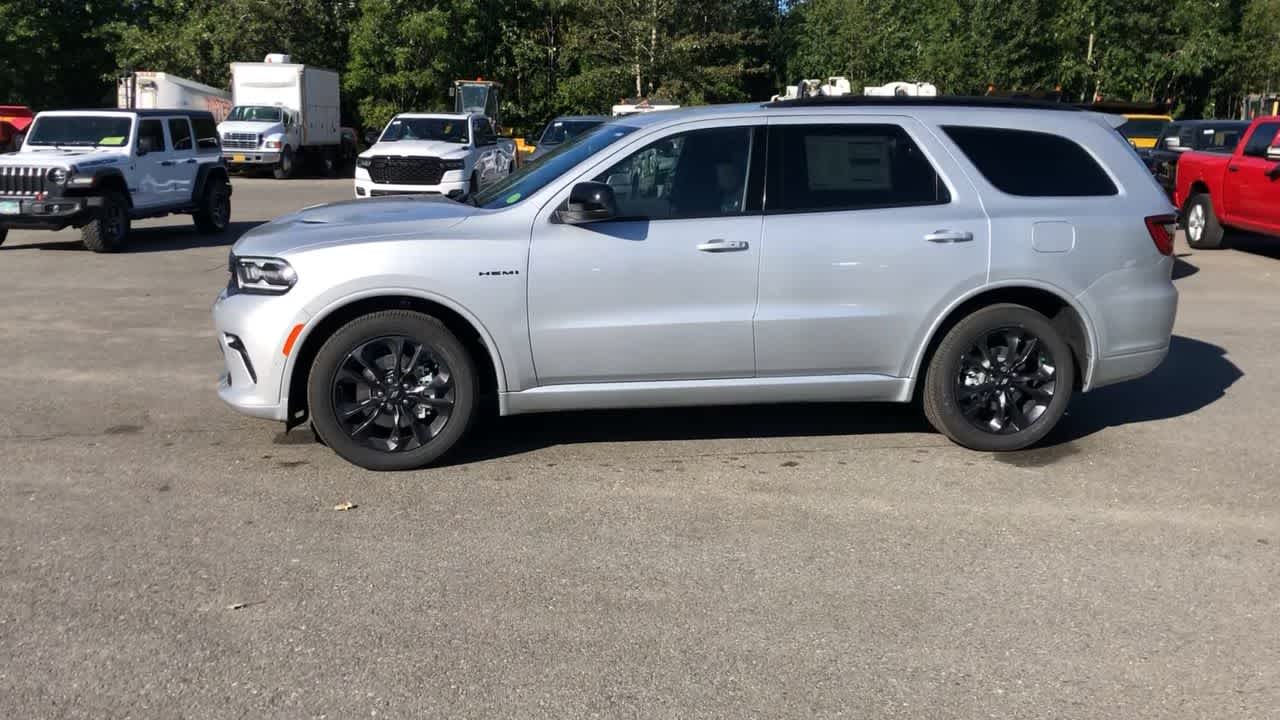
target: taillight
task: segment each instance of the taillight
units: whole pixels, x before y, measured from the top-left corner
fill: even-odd
[[[1162,255],[1169,256],[1173,254],[1173,245],[1177,219],[1175,215],[1164,215],[1150,216],[1145,218],[1145,223],[1155,247]]]

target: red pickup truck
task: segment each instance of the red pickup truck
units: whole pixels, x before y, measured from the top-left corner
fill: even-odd
[[[0,153],[18,150],[26,130],[33,120],[34,114],[29,107],[14,105],[0,105]]]
[[[1255,118],[1231,155],[1192,151],[1183,153],[1177,161],[1175,203],[1181,210],[1189,246],[1200,249],[1216,249],[1220,247],[1227,232],[1236,229],[1280,237],[1280,147],[1274,147],[1280,127],[1280,115]]]

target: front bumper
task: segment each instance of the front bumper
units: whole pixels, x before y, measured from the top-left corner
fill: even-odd
[[[468,184],[466,180],[458,178],[462,173],[457,171],[446,172],[440,183],[433,185],[374,183],[370,178],[367,171],[363,169],[358,169],[354,182],[354,193],[356,198],[363,198],[390,195],[421,194],[436,194],[451,197],[457,197],[466,193]]]
[[[251,165],[275,165],[279,163],[281,155],[280,150],[258,150],[224,150],[222,155],[225,162],[230,166]]]
[[[223,357],[224,371],[218,380],[217,391],[220,398],[239,412],[255,417],[279,421],[287,420],[288,407],[285,375],[290,359],[283,351],[287,340],[294,327],[307,324],[309,317],[288,294],[275,296],[243,294],[228,295],[224,289],[215,301],[213,315],[219,349]]]
[[[68,226],[85,224],[92,219],[101,202],[100,197],[55,197],[38,200],[27,197],[0,197],[0,229],[37,229],[60,230]],[[3,213],[6,206],[11,207],[16,201],[18,209],[17,214]]]

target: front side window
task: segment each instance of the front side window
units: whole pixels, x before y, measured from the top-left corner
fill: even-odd
[[[515,205],[555,180],[574,167],[638,129],[632,126],[609,123],[586,132],[557,147],[537,162],[523,165],[520,169],[471,196],[468,200],[479,207],[494,209]]]
[[[166,147],[163,124],[159,119],[147,119],[140,122],[138,137],[138,148],[141,149],[145,141],[149,146],[149,152],[160,152],[165,151]]]
[[[31,145],[44,146],[120,147],[127,145],[132,123],[132,118],[117,116],[59,116],[39,116],[30,129],[26,142]]]
[[[748,198],[747,179],[752,147],[752,130],[748,126],[697,130],[672,135],[645,146],[593,179],[611,185],[614,189],[620,218],[659,220],[737,215],[745,212]]]
[[[469,142],[467,120],[458,118],[414,118],[398,117],[389,122],[378,142],[390,142],[424,140],[433,140],[465,144]]]
[[[193,149],[193,140],[190,126],[188,122],[185,118],[173,118],[168,121],[170,136],[174,151],[189,151]]]
[[[476,145],[487,145],[496,142],[496,136],[490,123],[487,118],[480,117],[475,119],[473,130]]]
[[[1243,152],[1246,156],[1259,157],[1265,157],[1268,149],[1273,145],[1280,124],[1274,123],[1263,123],[1258,126],[1249,138]]]
[[[944,130],[990,184],[1002,192],[1016,196],[1055,197],[1110,196],[1118,194],[1116,186],[1095,159],[1081,146],[1072,140],[1050,133],[1002,128],[967,126],[943,126]]]
[[[887,124],[834,124],[830,125],[784,125],[770,128],[768,186],[766,208],[769,213],[833,211],[950,203],[950,193],[922,151],[900,126]]]

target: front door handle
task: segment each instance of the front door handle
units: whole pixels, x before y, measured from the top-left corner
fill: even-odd
[[[184,160],[185,164],[196,164],[198,161],[194,158],[192,158],[185,161]]]
[[[924,240],[935,243],[955,243],[972,241],[974,237],[972,232],[964,231],[937,230],[924,236]]]
[[[697,245],[696,249],[702,252],[713,252],[711,253],[742,251],[749,249],[749,242],[738,240],[732,240],[716,239],[711,241]]]
[[[168,167],[175,165],[174,161],[168,160],[164,160],[159,163],[161,166]]]
[[[1229,172],[1238,172],[1239,169],[1238,166],[1232,165],[1228,165],[1228,168],[1227,168]]]

